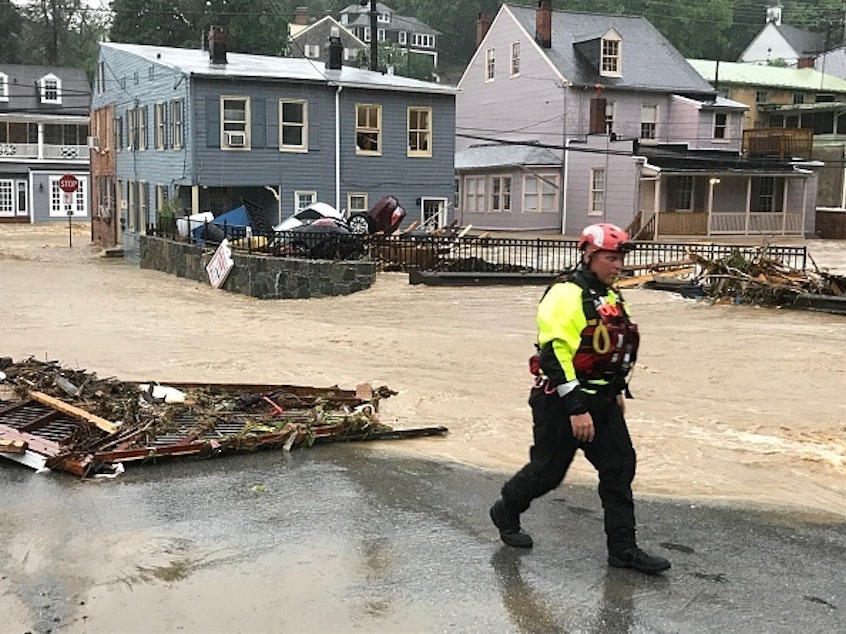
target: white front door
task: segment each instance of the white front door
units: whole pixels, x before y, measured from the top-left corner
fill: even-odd
[[[422,228],[427,231],[431,231],[442,228],[446,225],[446,218],[447,200],[444,198],[421,198],[421,216]]]

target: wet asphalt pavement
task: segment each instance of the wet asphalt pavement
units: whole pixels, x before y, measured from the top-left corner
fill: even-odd
[[[846,521],[791,512],[637,499],[640,545],[670,558],[674,568],[660,577],[606,567],[601,509],[594,488],[566,485],[536,502],[522,520],[537,544],[530,552],[503,547],[486,513],[506,475],[453,464],[397,457],[373,445],[336,444],[295,451],[252,454],[206,461],[186,460],[130,468],[118,479],[86,482],[59,473],[41,474],[0,460],[0,539],[5,546],[0,558],[0,594],[12,595],[28,615],[28,632],[453,632],[542,633],[565,632],[846,632]],[[3,625],[9,614],[0,614],[0,632],[19,632]]]

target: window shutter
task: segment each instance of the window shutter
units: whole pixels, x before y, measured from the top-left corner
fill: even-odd
[[[265,140],[266,132],[265,117],[266,113],[262,103],[258,100],[251,100],[251,131],[250,144],[251,148],[261,148],[265,147],[266,139]]]
[[[279,101],[276,99],[267,99],[265,103],[266,119],[266,146],[270,148],[278,148],[279,144]]]
[[[206,125],[207,147],[220,147],[220,98],[211,96],[206,98]]]
[[[316,101],[308,101],[308,145],[309,151],[320,149],[320,125],[321,121],[320,116],[320,103]]]
[[[162,145],[165,150],[173,146],[170,142],[170,130],[169,126],[170,114],[170,102],[163,102],[162,107]]]

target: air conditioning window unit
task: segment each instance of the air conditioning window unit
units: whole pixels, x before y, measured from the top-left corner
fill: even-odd
[[[247,141],[246,132],[225,132],[225,142],[227,146],[232,147],[245,147]]]
[[[93,136],[87,136],[87,145],[89,149],[99,150],[100,144],[99,137]]]

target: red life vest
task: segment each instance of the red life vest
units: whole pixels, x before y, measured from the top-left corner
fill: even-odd
[[[581,334],[581,342],[573,360],[577,376],[581,380],[613,379],[626,377],[636,361],[639,342],[639,334],[637,325],[631,322],[623,306],[622,297],[618,295],[618,302],[614,304],[609,303],[606,298],[592,289],[583,288],[583,305],[588,324]]]

